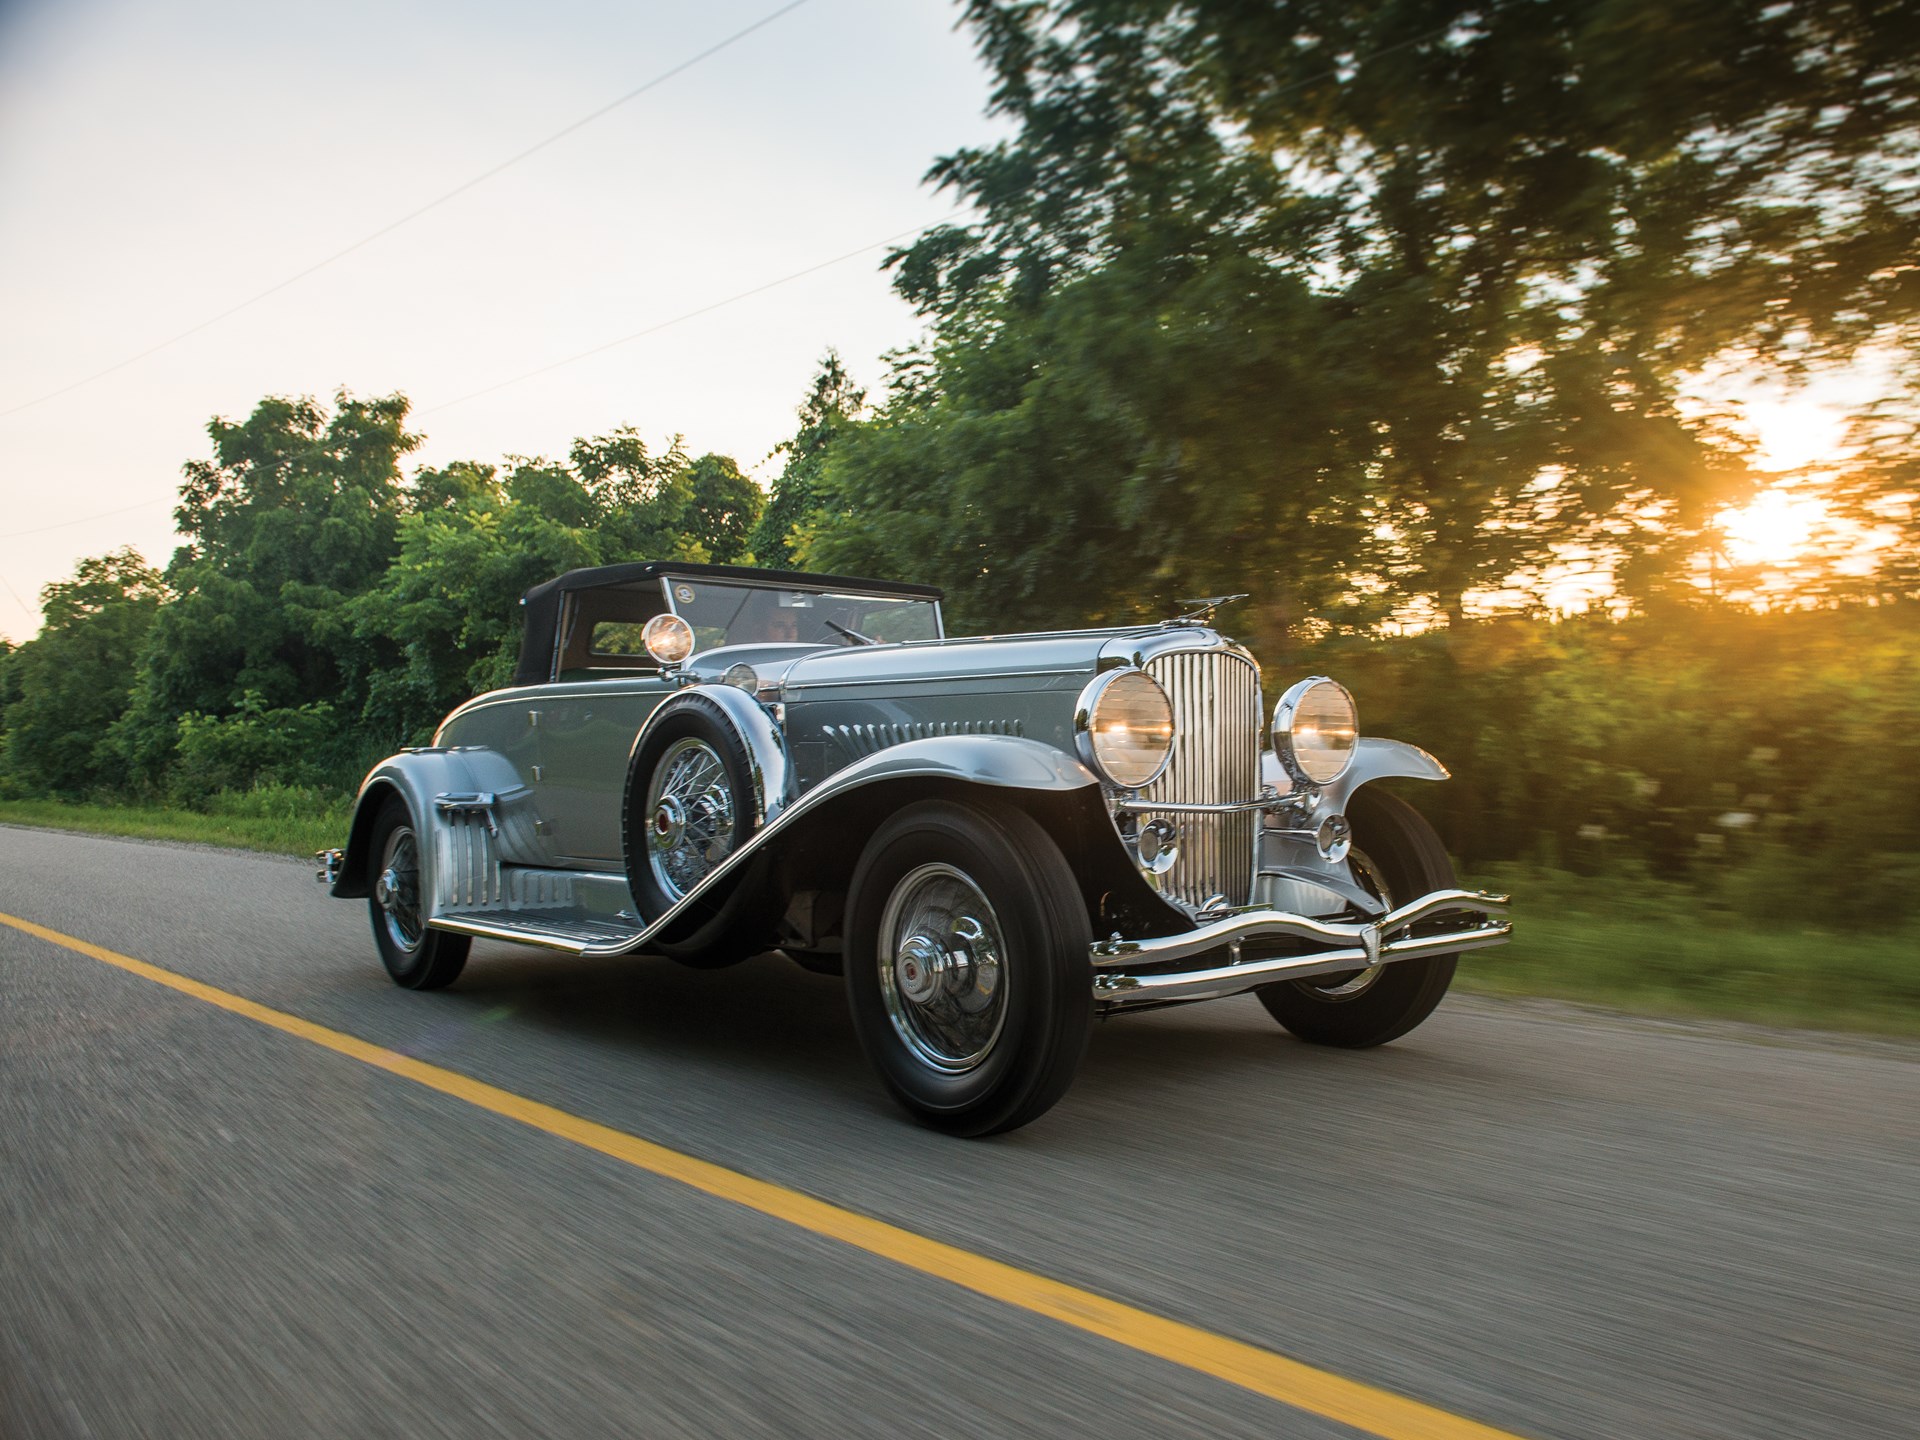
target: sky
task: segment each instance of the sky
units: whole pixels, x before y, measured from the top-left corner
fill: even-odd
[[[728,453],[765,482],[824,349],[835,346],[857,378],[878,387],[885,351],[912,341],[920,327],[878,267],[887,241],[953,214],[956,201],[922,183],[937,156],[1002,133],[985,115],[987,79],[946,0],[811,0],[418,219],[160,352],[55,395],[280,283],[778,10],[785,0],[707,0],[702,5],[551,0],[537,8],[496,2],[283,6],[233,0],[0,0],[0,413],[0,507],[0,634],[19,642],[38,629],[38,592],[83,559],[129,543],[163,564],[177,542],[169,514],[184,462],[208,455],[208,418],[242,419],[264,395],[408,394],[426,443],[409,464],[563,453],[572,439],[632,423],[655,448],[681,433],[693,453]],[[855,257],[517,384],[501,383],[856,251]]]

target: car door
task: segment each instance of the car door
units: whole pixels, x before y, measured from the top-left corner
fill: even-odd
[[[540,803],[555,847],[565,861],[593,868],[618,869],[623,865],[621,810],[629,757],[640,727],[673,688],[664,677],[650,676],[593,681],[542,698],[539,734]]]

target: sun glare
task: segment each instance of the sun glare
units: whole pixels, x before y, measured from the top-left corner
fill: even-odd
[[[1812,546],[1816,531],[1833,517],[1824,501],[1783,490],[1768,490],[1743,507],[1722,511],[1718,518],[1728,558],[1740,565],[1782,565],[1797,559]]]

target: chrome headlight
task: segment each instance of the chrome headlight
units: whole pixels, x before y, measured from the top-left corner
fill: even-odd
[[[1353,699],[1343,686],[1326,677],[1309,677],[1288,689],[1275,708],[1272,733],[1274,750],[1284,766],[1298,781],[1322,787],[1342,777],[1351,762],[1358,736],[1357,713]]]
[[[1162,686],[1143,671],[1130,668],[1111,671],[1096,678],[1082,693],[1076,709],[1076,741],[1081,756],[1104,778],[1121,789],[1138,790],[1158,778],[1170,761],[1174,730],[1172,705]]]

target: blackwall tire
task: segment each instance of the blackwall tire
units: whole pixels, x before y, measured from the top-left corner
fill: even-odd
[[[734,729],[709,709],[689,705],[656,724],[632,758],[624,800],[624,846],[629,886],[641,916],[648,923],[665,914],[707,871],[746,844],[757,828],[750,759]],[[702,898],[648,947],[691,967],[714,968],[736,963],[771,948],[782,904],[768,886],[768,864],[763,856],[746,862],[734,878],[720,883],[720,894]],[[672,805],[678,813],[661,815]]]
[[[369,908],[376,946],[387,971],[396,984],[411,990],[437,990],[452,984],[464,970],[471,943],[470,937],[427,928],[424,921],[432,881],[428,851],[405,801],[395,794],[384,802],[371,831],[369,854],[371,865]]]
[[[1092,1016],[1089,924],[1076,879],[1053,840],[1030,816],[996,802],[924,801],[903,810],[877,829],[862,851],[848,896],[844,983],[860,1045],[896,1100],[921,1122],[954,1135],[979,1136],[1009,1131],[1037,1119],[1066,1092],[1085,1050]]]
[[[1348,1048],[1371,1048],[1398,1039],[1423,1022],[1441,1002],[1455,972],[1456,956],[1444,955],[1392,963],[1370,973],[1271,983],[1255,991],[1269,1012],[1292,1034],[1311,1043]],[[1347,816],[1353,828],[1354,869],[1357,877],[1370,872],[1389,904],[1401,904],[1435,890],[1455,887],[1457,882],[1452,864],[1434,830],[1411,805],[1387,793],[1362,789],[1349,798]]]

